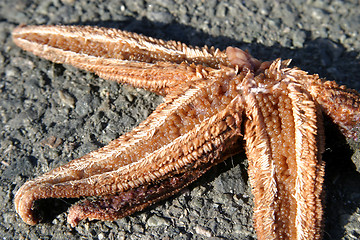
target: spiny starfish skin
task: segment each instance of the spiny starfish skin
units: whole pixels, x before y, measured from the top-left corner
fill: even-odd
[[[106,146],[25,183],[18,191],[15,198],[16,210],[25,222],[32,225],[41,220],[33,206],[35,201],[46,198],[74,198],[97,196],[96,199],[80,201],[69,209],[68,221],[73,227],[83,219],[114,220],[128,215],[176,193],[194,181],[214,165],[241,151],[244,143],[249,162],[249,176],[255,203],[254,212],[254,224],[259,239],[320,239],[322,235],[322,211],[324,164],[320,156],[324,150],[323,114],[327,115],[338,125],[345,136],[358,140],[358,132],[360,116],[360,96],[357,92],[297,69],[287,67],[290,61],[261,62],[240,49],[229,47],[224,51],[212,48],[194,48],[178,42],[164,41],[114,29],[68,26],[20,26],[13,31],[13,41],[23,49],[57,63],[64,63],[96,73],[102,78],[141,87],[164,96],[164,101],[148,118],[132,131],[111,142]]]

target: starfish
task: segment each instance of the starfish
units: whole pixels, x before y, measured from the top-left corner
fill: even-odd
[[[322,79],[317,75],[310,75],[300,69],[288,67],[290,60],[258,61],[247,52],[231,46],[224,51],[210,47],[191,47],[179,42],[160,40],[120,30],[94,27],[62,26],[20,26],[13,31],[13,41],[23,49],[57,63],[64,63],[93,72],[103,78],[143,88],[164,96],[164,100],[148,118],[132,131],[111,142],[106,146],[68,163],[25,183],[18,191],[15,197],[16,210],[23,220],[32,226],[42,220],[33,204],[38,200],[48,198],[85,198],[69,208],[68,221],[73,227],[84,219],[113,220],[124,217],[177,193],[202,175],[213,166],[242,150],[244,144],[249,163],[248,172],[254,198],[254,225],[259,239],[318,239],[322,238],[323,214],[323,190],[324,162],[321,157],[324,147],[323,115],[329,117],[348,138],[359,140],[360,94],[353,90]]]

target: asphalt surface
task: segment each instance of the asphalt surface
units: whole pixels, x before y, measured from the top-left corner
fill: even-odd
[[[360,8],[357,1],[271,1],[202,1],[165,0],[149,1],[98,1],[48,0],[36,1],[2,0],[0,4],[0,223],[0,236],[4,239],[209,239],[252,239],[256,237],[252,224],[252,198],[248,181],[246,156],[241,154],[230,159],[209,171],[206,175],[179,194],[144,211],[114,222],[85,221],[72,229],[66,222],[66,210],[72,202],[66,199],[45,201],[41,203],[45,218],[43,223],[33,226],[26,225],[15,212],[13,202],[14,194],[25,181],[107,144],[111,140],[130,130],[148,116],[163,99],[155,94],[103,80],[92,74],[64,65],[54,64],[25,52],[16,47],[11,39],[11,30],[19,24],[60,24],[105,26],[131,31],[167,40],[173,39],[193,45],[213,45],[222,49],[229,45],[247,49],[258,59],[293,58],[291,64],[360,91],[360,34]],[[327,163],[325,185],[326,193],[324,239],[360,239],[360,149],[358,144],[351,143],[352,149],[331,124],[326,124],[327,145],[324,158]]]

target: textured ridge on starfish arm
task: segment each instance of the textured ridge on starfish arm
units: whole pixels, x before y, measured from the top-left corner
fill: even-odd
[[[244,100],[246,104],[245,111],[250,120],[245,122],[245,133],[244,138],[246,142],[246,151],[248,155],[249,163],[248,171],[254,197],[255,208],[254,209],[254,224],[259,238],[267,236],[270,240],[274,235],[274,209],[275,195],[277,190],[273,175],[274,173],[274,167],[270,157],[271,151],[269,147],[270,143],[265,131],[265,127],[263,117],[259,110],[258,104],[253,93],[250,93],[250,88],[254,87],[253,84],[253,75],[249,73],[244,80],[243,84]],[[261,187],[261,191],[257,190]]]
[[[323,181],[325,164],[322,160],[322,154],[324,150],[324,137],[321,112],[318,106],[311,100],[311,96],[298,85],[294,83],[288,85],[289,92],[289,96],[293,104],[293,111],[295,127],[296,165],[296,172],[295,193],[296,205],[297,239],[321,239],[322,235],[322,229],[323,225],[322,218],[323,212],[322,207],[323,191],[322,187]]]

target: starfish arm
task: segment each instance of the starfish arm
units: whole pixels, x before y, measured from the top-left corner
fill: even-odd
[[[107,159],[103,160],[100,155],[102,150],[91,153],[87,156],[67,164],[24,184],[17,193],[15,199],[16,210],[26,223],[31,224],[37,223],[38,219],[33,210],[33,202],[39,199],[48,198],[95,196],[106,196],[102,199],[86,204],[82,203],[74,206],[69,215],[69,223],[75,225],[84,218],[111,220],[128,215],[175,193],[199,177],[209,168],[225,158],[238,152],[235,147],[241,137],[240,131],[242,115],[242,107],[239,98],[235,98],[226,107],[218,113],[197,124],[189,131],[158,148],[147,153],[144,148],[140,154],[139,159],[129,164],[118,166],[109,170],[107,165],[111,164]],[[94,167],[88,164],[97,164],[87,161],[91,158],[96,161],[101,161],[100,166]],[[132,149],[128,149],[125,154],[131,154]],[[110,152],[118,150],[107,147]],[[148,141],[148,136],[143,136],[144,141]],[[115,156],[111,161],[118,162]],[[84,171],[77,172],[80,168]],[[101,171],[97,170],[101,167]]]
[[[57,63],[66,63],[82,69],[94,72],[104,79],[112,80],[123,83],[127,83],[137,87],[141,87],[160,94],[165,95],[180,82],[189,81],[201,77],[202,68],[209,67],[218,68],[222,65],[229,65],[225,53],[214,49],[189,47],[184,44],[173,41],[164,41],[120,30],[91,27],[65,26],[19,26],[12,32],[13,40],[18,46],[39,56]],[[194,64],[201,65],[197,67]]]
[[[354,90],[345,88],[345,86],[340,86],[333,81],[326,81],[322,84],[317,85],[315,81],[312,85],[315,87],[309,89],[316,100],[321,106],[326,115],[330,117],[333,121],[333,122],[339,126],[342,132],[346,137],[354,139],[356,141],[360,141],[360,94]]]
[[[292,78],[292,80],[304,85],[316,102],[320,104],[322,111],[331,118],[333,122],[339,126],[341,131],[346,137],[354,139],[356,141],[360,141],[360,94],[354,90],[346,88],[344,85],[340,86],[334,81],[327,81],[320,79],[318,75],[308,75],[305,71],[294,68],[292,69],[283,69],[282,72]]]
[[[163,145],[169,143],[178,137],[188,132],[201,122],[225,109],[226,107],[237,94],[233,87],[229,88],[228,86],[235,86],[236,82],[228,72],[216,71],[215,75],[210,75],[208,79],[196,82],[184,83],[181,88],[168,95],[150,116],[137,127],[130,132],[111,142],[106,146],[90,153],[81,158],[73,161],[74,166],[68,163],[67,167],[63,166],[61,171],[57,171],[56,175],[50,172],[44,175],[52,175],[53,177],[48,179],[49,183],[55,183],[63,178],[69,178],[68,171],[73,173],[73,180],[101,172],[112,171],[117,168],[122,166],[139,160],[139,156],[150,153],[158,149]]]
[[[247,118],[245,125],[246,152],[249,159],[249,176],[254,198],[254,224],[259,239],[320,239],[322,223],[322,186],[324,171],[324,164],[321,158],[324,146],[321,112],[309,94],[299,84],[288,81],[288,77],[277,72],[281,64],[280,60],[273,63],[267,71],[263,80],[259,79],[254,80],[254,76],[249,73],[243,83],[242,89],[243,93]],[[282,79],[274,80],[280,75]]]

